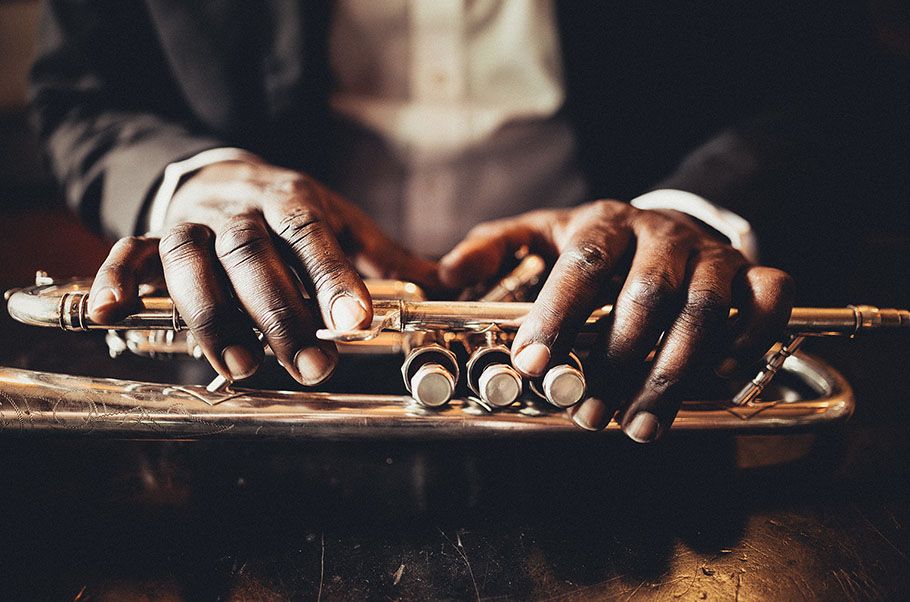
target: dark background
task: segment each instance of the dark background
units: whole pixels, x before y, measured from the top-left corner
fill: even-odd
[[[483,597],[583,599],[597,595],[617,599],[896,599],[910,591],[910,470],[908,337],[883,336],[851,341],[818,341],[809,346],[847,375],[857,391],[858,412],[845,428],[812,436],[752,439],[678,435],[651,449],[603,436],[544,442],[315,444],[145,443],[0,437],[0,599],[222,599]],[[790,224],[760,224],[766,258],[795,275],[801,304],[910,306],[910,187],[908,109],[898,92],[910,83],[910,9],[898,2],[871,3],[879,28],[882,53],[865,78],[875,113],[867,118],[869,148],[857,149],[850,188],[806,193],[831,199]],[[85,230],[65,210],[42,165],[24,108],[24,79],[32,48],[37,12],[36,2],[0,2],[0,283],[4,288],[29,282],[39,268],[58,276],[92,274],[110,244]],[[12,323],[0,317],[0,363],[106,374],[167,377],[171,369],[139,358],[110,362],[98,338],[39,333]]]

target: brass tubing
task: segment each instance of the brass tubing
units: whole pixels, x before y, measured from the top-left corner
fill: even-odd
[[[576,427],[563,412],[519,405],[487,413],[467,399],[455,399],[442,409],[431,411],[416,410],[404,395],[346,394],[237,389],[226,393],[210,393],[200,386],[163,384],[49,373],[0,367],[0,391],[9,402],[0,404],[0,434],[23,434],[32,437],[45,434],[132,439],[280,438],[285,439],[360,439],[412,438],[422,441],[441,438],[463,440],[467,437],[508,439],[520,436],[592,436]],[[745,433],[770,433],[797,432],[842,422],[852,414],[856,403],[850,385],[837,371],[820,361],[798,353],[788,358],[782,370],[805,384],[806,395],[783,398],[777,389],[768,401],[753,407],[731,408],[715,401],[685,401],[673,425],[674,431],[725,431]],[[617,435],[620,426],[611,421],[602,436]]]
[[[90,281],[80,280],[68,286],[64,284],[42,285],[11,291],[8,296],[8,311],[13,318],[24,323],[38,326],[61,327],[67,330],[183,330],[186,324],[168,297],[141,297],[138,311],[113,324],[94,323],[86,314]],[[533,305],[527,302],[423,301],[400,299],[374,299],[374,313],[388,318],[382,329],[407,331],[422,330],[476,331],[494,326],[507,331],[516,330]],[[793,309],[786,329],[791,333],[812,336],[835,335],[851,336],[861,331],[882,328],[910,328],[910,309],[880,309],[869,306],[853,306],[844,308],[818,308],[798,307]],[[587,321],[584,331],[590,331],[596,322],[610,313],[612,306],[606,305],[593,312]],[[328,330],[327,338],[334,339],[343,336],[345,332]],[[735,317],[737,312],[734,308],[730,317]]]

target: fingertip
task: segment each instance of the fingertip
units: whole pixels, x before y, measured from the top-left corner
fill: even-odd
[[[371,318],[372,308],[369,299],[357,299],[346,294],[341,294],[332,301],[330,309],[331,320],[335,329],[340,330],[354,330],[365,327]]]
[[[89,296],[89,303],[88,314],[91,319],[96,322],[103,323],[113,320],[119,317],[123,310],[125,302],[125,295],[120,287],[103,287],[96,291],[91,292]]]
[[[465,286],[469,283],[468,273],[465,269],[465,254],[457,248],[448,253],[439,261],[438,268],[438,276],[442,285],[453,289]]]
[[[489,239],[470,239],[462,242],[442,258],[439,263],[439,271],[440,279],[445,286],[452,288],[460,288],[481,282],[496,274],[501,266],[502,255]]]
[[[308,386],[312,386],[317,385],[327,380],[333,373],[337,364],[337,357],[330,353],[326,349],[314,346],[302,349],[294,356],[294,364],[297,370],[301,384]]]
[[[236,344],[225,348],[222,352],[222,359],[233,380],[241,380],[250,377],[258,370],[261,360],[260,354],[255,354],[243,345]]]
[[[512,360],[513,366],[526,376],[535,377],[541,377],[549,364],[551,357],[550,349],[543,343],[535,342],[520,348],[513,356]]]
[[[576,425],[585,430],[590,431],[599,431],[604,429],[612,418],[612,414],[608,411],[608,407],[606,403],[599,399],[591,397],[587,399],[580,404],[568,410],[568,414]]]
[[[659,419],[654,413],[642,410],[637,412],[628,420],[623,423],[622,428],[623,432],[631,439],[637,443],[652,443],[659,439],[664,429],[663,429]]]

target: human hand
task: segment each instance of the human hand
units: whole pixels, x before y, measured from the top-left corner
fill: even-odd
[[[323,323],[342,330],[362,327],[372,320],[372,302],[358,271],[367,277],[406,278],[430,286],[436,281],[436,265],[416,257],[386,237],[363,212],[305,174],[257,162],[224,161],[194,172],[178,189],[168,209],[167,226],[161,237],[131,237],[118,240],[96,275],[90,294],[89,317],[101,323],[118,320],[136,306],[139,284],[165,282],[175,304],[215,371],[233,381],[251,376],[262,362],[263,350],[252,329],[258,328],[282,365],[300,383],[313,386],[331,376],[338,356],[333,344],[316,340],[315,332]],[[300,282],[319,307],[305,302]]]
[[[626,434],[639,443],[654,441],[668,429],[680,408],[682,380],[700,367],[713,366],[726,376],[761,356],[771,346],[788,321],[792,303],[792,279],[782,271],[750,264],[739,252],[699,227],[695,221],[676,211],[642,211],[620,201],[604,200],[569,209],[542,210],[479,225],[439,263],[442,283],[455,289],[488,279],[522,246],[556,262],[532,309],[517,332],[511,348],[513,365],[528,377],[538,377],[568,353],[584,321],[600,303],[611,278],[628,270],[611,317],[593,347],[586,371],[594,382],[589,398],[570,410],[575,423],[588,430],[602,430],[615,415]],[[661,340],[653,364],[647,370],[643,362]],[[741,310],[734,324],[727,320],[731,305]]]

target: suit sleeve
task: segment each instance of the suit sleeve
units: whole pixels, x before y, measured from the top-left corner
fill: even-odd
[[[34,121],[53,173],[63,189],[68,204],[90,226],[116,238],[137,233],[144,208],[168,164],[225,143],[196,124],[169,77],[143,9],[125,0],[110,2],[47,0],[44,4],[37,53],[30,77],[30,96]]]

